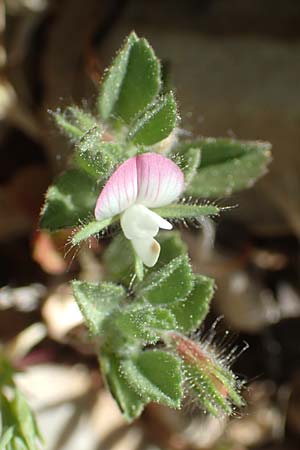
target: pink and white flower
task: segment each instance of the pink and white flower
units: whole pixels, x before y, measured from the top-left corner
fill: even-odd
[[[154,239],[160,228],[168,230],[172,229],[172,224],[148,208],[156,208],[168,205],[175,201],[182,194],[184,187],[184,176],[179,167],[170,159],[155,153],[146,153],[132,157],[119,166],[106,183],[98,198],[95,209],[95,218],[100,221],[120,214],[120,221],[125,237],[131,241],[134,249],[145,265],[151,267],[155,265],[160,253],[160,244]]]

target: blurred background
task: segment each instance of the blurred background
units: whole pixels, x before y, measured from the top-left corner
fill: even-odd
[[[296,0],[92,0],[1,0],[0,8],[0,342],[8,348],[19,369],[18,383],[36,411],[47,450],[246,450],[250,449],[295,450],[300,448],[300,245],[300,2]],[[70,149],[53,125],[50,111],[71,103],[86,104],[95,99],[97,86],[105,68],[127,34],[133,30],[148,39],[163,62],[174,86],[182,117],[181,128],[195,135],[221,136],[270,141],[273,145],[273,160],[269,173],[250,190],[220,201],[225,205],[239,206],[223,213],[221,218],[205,227],[204,232],[190,230],[185,232],[195,270],[216,278],[218,288],[207,323],[208,331],[216,317],[224,316],[215,332],[221,336],[228,328],[231,332],[230,342],[242,349],[247,341],[249,348],[235,361],[234,370],[247,380],[244,394],[248,404],[247,410],[230,419],[215,419],[205,416],[193,404],[187,404],[182,412],[175,412],[156,405],[149,405],[140,419],[132,425],[126,425],[103,383],[79,313],[74,304],[68,283],[74,277],[96,280],[101,278],[100,252],[102,243],[96,250],[85,248],[74,258],[72,254],[64,257],[67,234],[61,232],[53,237],[37,231],[39,213],[47,187],[55,175],[64,169]]]

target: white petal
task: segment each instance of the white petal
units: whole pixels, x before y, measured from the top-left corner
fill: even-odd
[[[132,241],[131,241],[135,251],[142,261],[147,267],[153,267],[156,263],[159,257],[160,251],[160,246],[158,242],[154,239],[152,238],[147,238],[145,239],[132,239]]]
[[[124,211],[121,217],[121,226],[125,235],[127,239],[136,239],[151,238],[157,234],[160,228],[166,229],[168,230],[172,229],[172,225],[167,221],[154,212],[150,210],[143,205],[138,204],[134,204]]]

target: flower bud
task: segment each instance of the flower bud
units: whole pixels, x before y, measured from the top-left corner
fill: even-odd
[[[229,415],[233,413],[235,407],[241,407],[244,402],[239,393],[242,383],[237,379],[233,373],[218,357],[214,349],[205,343],[196,342],[178,333],[171,332],[166,335],[165,340],[181,360],[185,374],[187,387],[196,396],[204,410],[212,414],[217,417],[224,415]]]

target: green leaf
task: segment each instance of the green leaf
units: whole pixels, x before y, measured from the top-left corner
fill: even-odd
[[[100,357],[100,362],[101,368],[111,392],[124,416],[126,420],[130,422],[140,415],[144,407],[144,402],[141,398],[130,386],[123,376],[121,368],[120,359],[112,354],[104,354],[102,353]]]
[[[265,174],[267,166],[271,160],[271,156],[270,152],[271,146],[269,143],[261,142],[244,142],[228,139],[219,139],[207,138],[178,147],[176,151],[183,152],[189,148],[188,146],[196,146],[201,149],[201,163],[197,173],[194,177],[186,192],[187,194],[198,197],[217,197],[231,194],[233,192],[252,186],[256,180],[258,178]]]
[[[42,440],[35,418],[26,400],[19,390],[13,388],[11,392],[12,398],[8,400],[2,393],[0,397],[1,409],[1,427],[6,430],[13,429],[13,434],[6,445],[6,448],[14,450],[24,449],[29,450],[38,450],[37,440]],[[9,438],[10,433],[8,435]]]
[[[177,114],[176,103],[173,94],[170,93],[160,98],[153,104],[140,116],[138,118],[129,130],[128,139],[133,141],[134,143],[147,146],[152,145],[166,138],[172,131],[176,124]]]
[[[109,142],[105,142],[101,141],[102,132],[97,128],[92,128],[83,135],[82,138],[77,141],[75,148],[75,153],[74,158],[76,163],[81,169],[85,171],[99,183],[102,180],[106,180],[112,172],[115,166],[121,159],[121,149],[119,145]]]
[[[74,296],[77,303],[88,325],[90,332],[94,335],[101,333],[101,329],[103,322],[111,313],[114,310],[118,307],[120,303],[125,297],[125,291],[123,287],[110,283],[90,283],[77,281],[73,281],[72,284]]]
[[[79,231],[76,232],[72,237],[71,241],[72,245],[78,245],[79,243],[88,239],[92,236],[96,236],[97,235],[101,232],[105,230],[110,225],[114,222],[114,219],[110,218],[99,221],[93,221],[81,227]]]
[[[57,178],[52,186],[48,189],[44,206],[41,213],[40,228],[53,231],[63,228],[73,227],[79,224],[79,222],[84,221],[93,214],[94,209],[99,189],[94,181],[87,174],[76,169],[72,169],[65,172]]]
[[[149,305],[131,305],[119,312],[117,316],[113,318],[115,328],[126,337],[126,340],[142,340],[144,345],[147,344],[154,344],[161,338],[161,334],[163,331],[172,330],[176,327],[175,317],[166,309]]]
[[[182,396],[182,378],[179,361],[176,357],[164,351],[156,350],[141,352],[137,357],[130,360],[124,360],[122,364],[124,375],[132,386],[146,402],[154,401],[160,403],[162,403],[175,408],[179,408]]]
[[[177,148],[175,148],[174,152],[173,150],[174,159],[178,166],[180,167],[184,174],[185,183],[186,189],[189,185],[196,174],[201,160],[201,153],[200,149],[196,148],[189,148],[183,153],[177,154]]]
[[[135,264],[135,259],[132,246],[129,240],[124,237],[123,233],[119,233],[116,237],[114,237],[109,245],[105,251],[103,256],[104,260],[105,266],[108,272],[109,278],[116,282],[120,282],[125,285],[128,286],[134,274]]]
[[[105,121],[111,117],[119,118],[128,123],[148,106],[154,100],[158,93],[161,85],[160,74],[160,64],[148,42],[144,39],[140,39],[133,33],[132,33],[108,70],[100,89],[100,93],[98,102],[100,115]]]
[[[177,325],[181,331],[186,333],[194,331],[197,329],[204,319],[208,312],[210,303],[214,292],[214,280],[205,276],[197,275],[195,277],[194,286],[192,290],[185,301],[181,301],[170,305],[170,310],[174,315],[177,321]]]
[[[171,261],[170,263],[164,266],[159,270],[151,273],[145,278],[144,282],[140,283],[137,288],[137,295],[141,298],[146,300],[153,305],[164,304],[169,304],[179,300],[184,300],[192,289],[193,285],[193,278],[190,264],[189,264],[187,256],[179,256]]]
[[[205,204],[201,205],[178,204],[169,205],[169,206],[152,209],[152,210],[162,217],[172,219],[191,219],[203,216],[214,216],[219,214],[220,208],[214,205]]]
[[[127,38],[124,44],[110,66],[105,75],[100,87],[100,91],[98,101],[98,107],[100,115],[103,120],[107,120],[113,115],[122,87],[123,82],[127,71],[131,49],[134,43],[139,41],[137,36],[133,31]]]
[[[14,433],[14,427],[12,426],[5,429],[3,429],[0,438],[0,450],[5,450],[8,443],[12,440]]]
[[[35,419],[29,406],[25,398],[17,388],[15,391],[15,396],[12,402],[12,408],[14,412],[15,416],[18,420],[18,424],[20,436],[24,441],[27,445],[28,449],[33,450],[37,449],[36,440],[41,438]]]
[[[91,129],[96,127],[100,129],[96,119],[94,116],[76,106],[68,106],[64,111],[58,110],[51,113],[57,125],[63,133],[73,141],[76,141],[84,135],[84,133]]]
[[[160,232],[157,239],[161,247],[161,251],[160,256],[158,262],[152,270],[154,271],[170,262],[178,256],[185,255],[187,252],[187,246],[183,240],[182,240],[180,232],[176,231],[171,232]]]
[[[182,396],[182,376],[180,363],[178,359],[171,354],[164,351],[156,350],[142,352],[134,358],[122,361],[122,368],[124,376],[127,381],[136,392],[147,403],[153,401],[175,408],[180,408]]]

